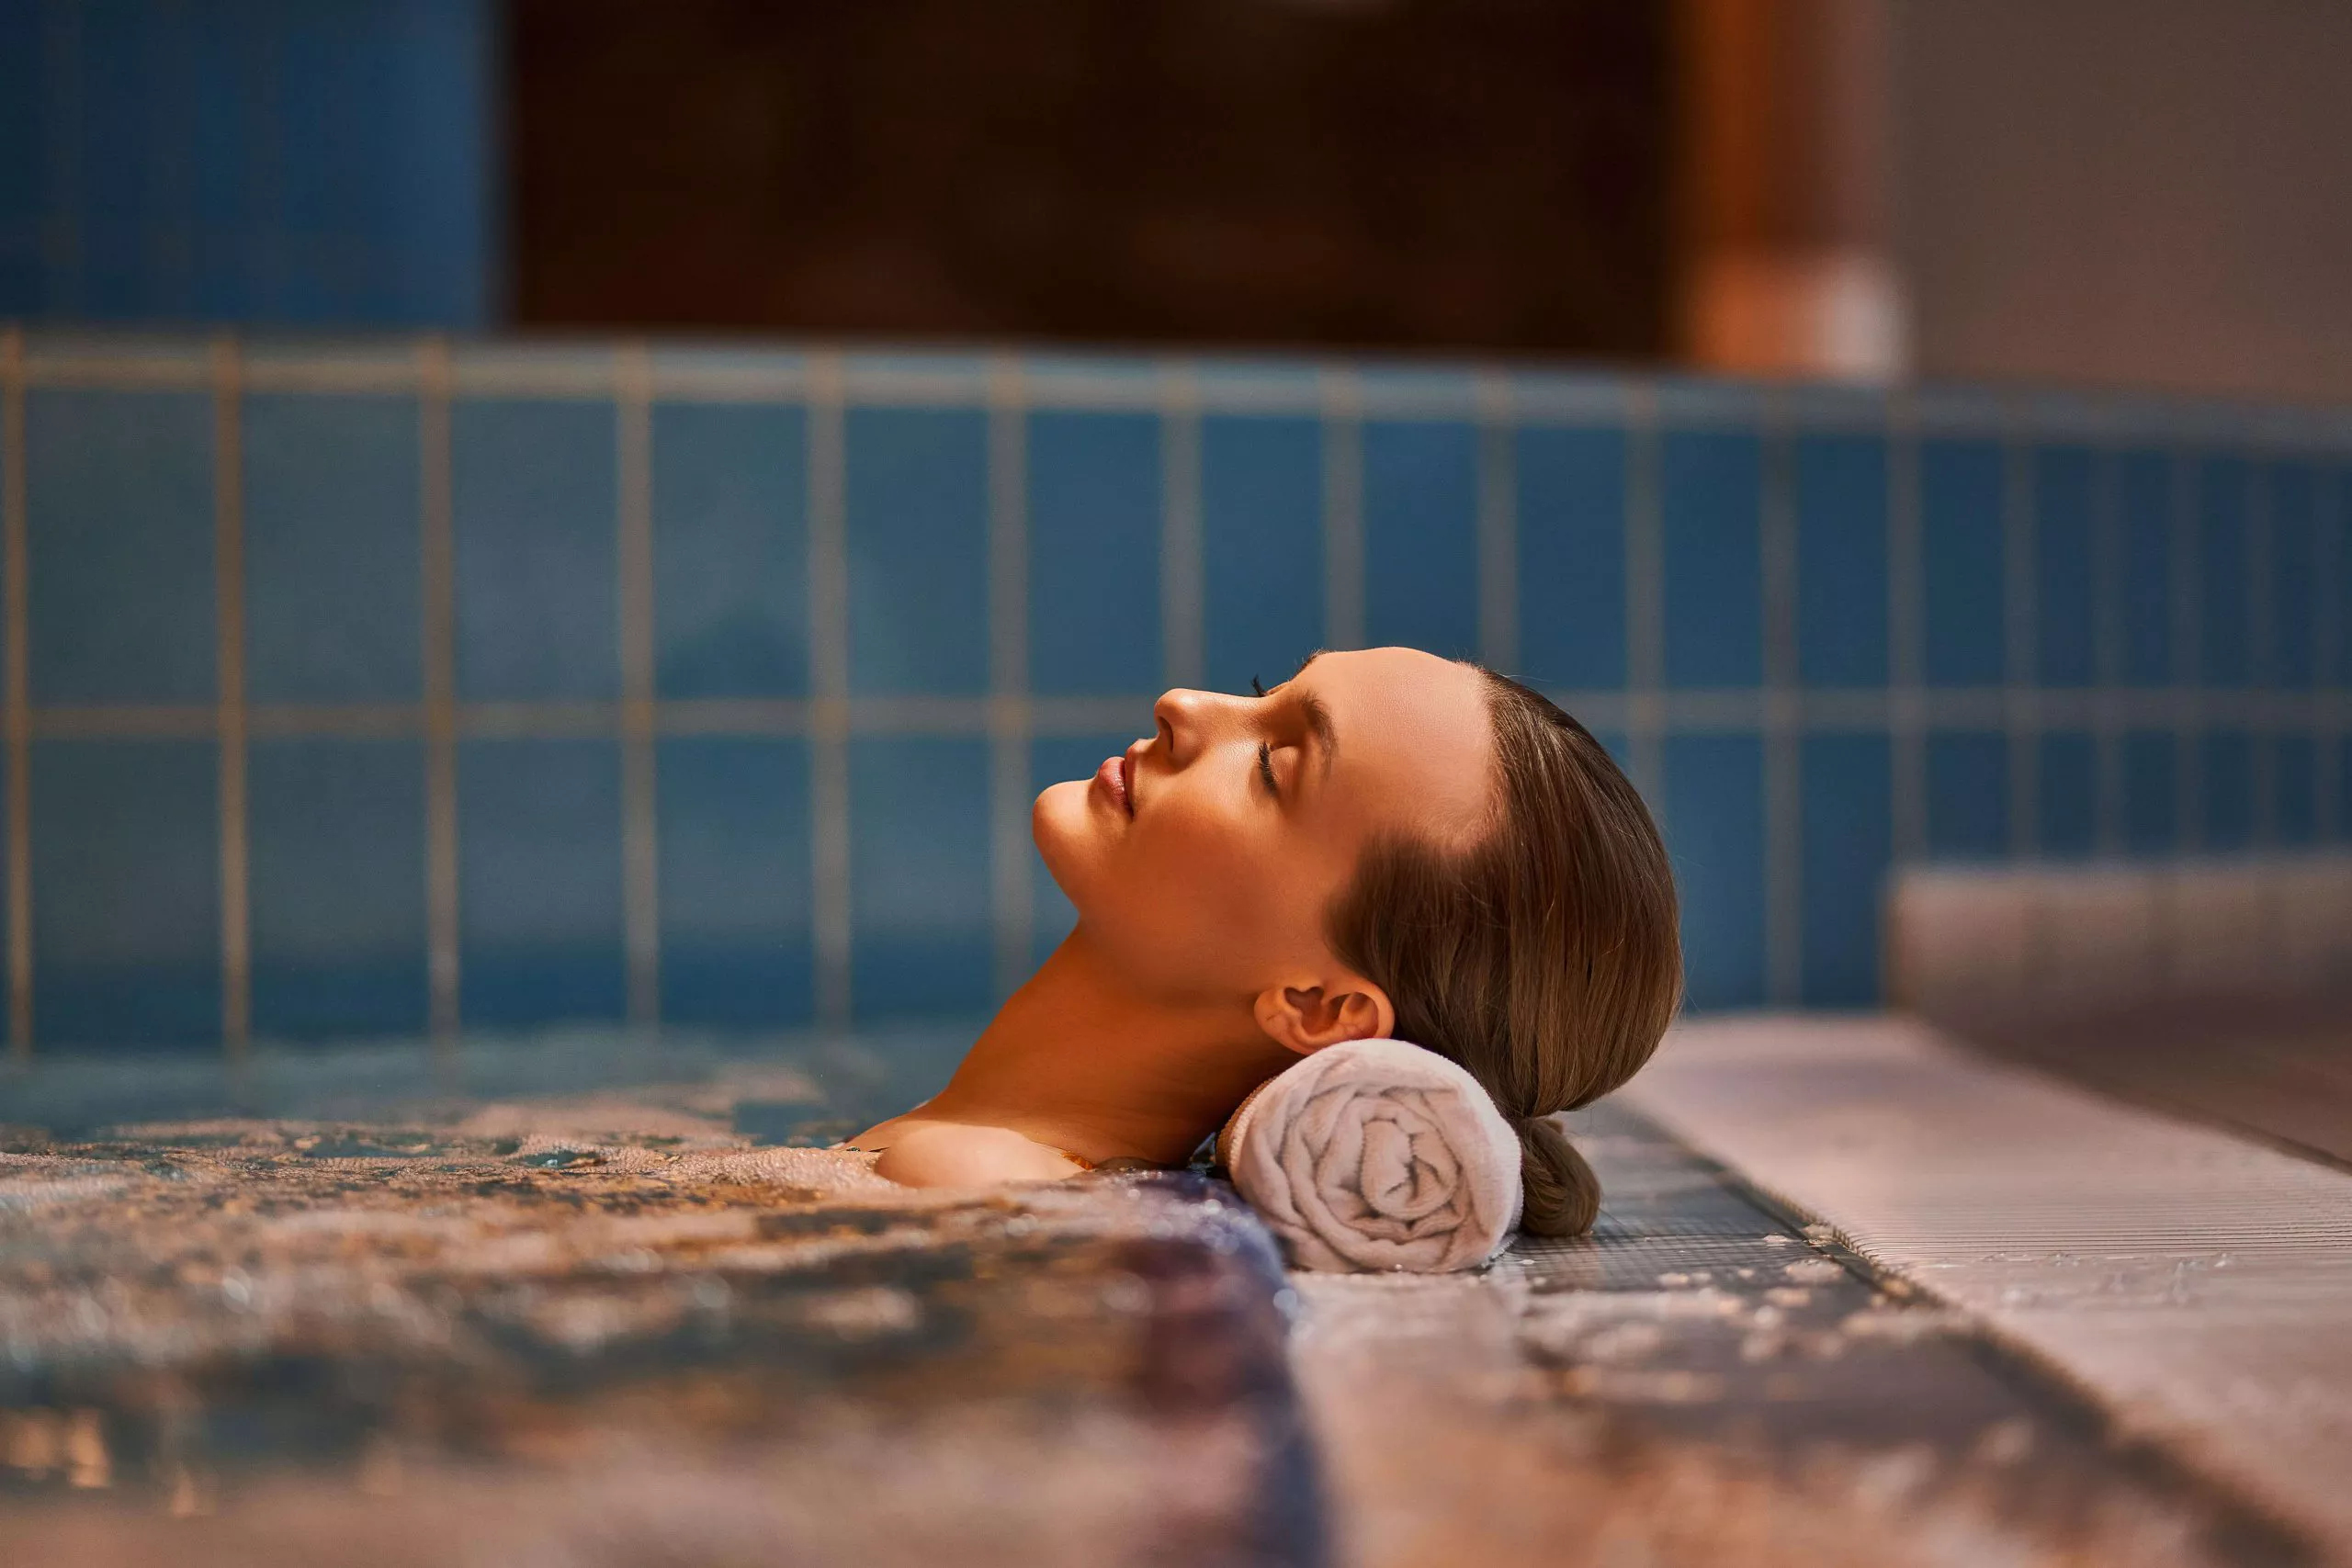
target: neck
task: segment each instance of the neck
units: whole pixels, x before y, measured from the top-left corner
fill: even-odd
[[[1174,1003],[1141,995],[1121,980],[1081,924],[1001,1009],[941,1092],[913,1113],[922,1118],[1003,1127],[1097,1161],[1125,1156],[1164,1165],[1181,1164],[1251,1089],[1296,1058],[1263,1035],[1247,1003]]]

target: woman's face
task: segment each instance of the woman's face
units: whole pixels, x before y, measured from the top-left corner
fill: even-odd
[[[1348,883],[1368,840],[1396,832],[1447,845],[1474,841],[1492,800],[1492,736],[1481,675],[1472,667],[1405,648],[1322,653],[1263,697],[1174,689],[1155,704],[1156,732],[1107,761],[1092,779],[1053,784],[1035,803],[1032,829],[1048,868],[1102,951],[1142,988],[1170,998],[1218,1002],[1254,996],[1270,987],[1320,984],[1335,964],[1322,932],[1325,908]]]

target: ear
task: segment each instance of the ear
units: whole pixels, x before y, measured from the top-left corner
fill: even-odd
[[[1394,1029],[1396,1013],[1384,989],[1358,976],[1341,974],[1324,984],[1274,987],[1259,994],[1253,1010],[1260,1026],[1273,1042],[1301,1055],[1351,1039],[1390,1036]]]

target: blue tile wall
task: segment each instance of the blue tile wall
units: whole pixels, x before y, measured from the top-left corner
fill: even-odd
[[[2178,813],[2179,746],[2177,738],[2168,732],[2132,731],[2123,736],[2123,843],[2127,851],[2137,855],[2163,855],[2182,848]]]
[[[2242,457],[2209,457],[2199,465],[2197,498],[2197,586],[2199,615],[2199,648],[2204,684],[2244,688],[2252,679],[2249,529],[2248,514],[2250,466]]]
[[[0,315],[62,321],[356,324],[480,328],[497,311],[497,6],[489,0],[248,0],[198,7],[167,0],[0,0]]]
[[[1477,434],[1468,423],[1374,421],[1363,429],[1365,639],[1372,646],[1399,645],[1421,648],[1451,658],[1477,657]]]
[[[1162,479],[1159,420],[1144,414],[1055,412],[1032,415],[1028,431],[1028,682],[1041,694],[1117,694],[1153,690],[1161,684],[1160,553]]]
[[[1520,430],[1513,441],[1521,674],[1545,686],[1588,689],[1623,687],[1628,675],[1625,606],[1627,466],[1626,435],[1621,428],[1544,427]]]
[[[199,394],[39,389],[27,397],[25,457],[31,694],[35,701],[58,705],[210,702],[216,694],[214,423],[210,401]]]
[[[808,644],[807,420],[804,410],[770,405],[664,402],[650,412],[656,692],[676,699],[761,699],[804,696],[808,689]]]
[[[1797,539],[1797,661],[1800,682],[1815,687],[1866,687],[1885,684],[1888,673],[1888,476],[1886,442],[1882,436],[1813,433],[1797,437],[1793,457]]]
[[[1978,861],[2006,858],[2010,846],[2009,743],[2007,736],[1997,733],[1942,732],[1929,734],[1927,743],[1927,846],[1932,856]]]
[[[2200,790],[2204,813],[2199,848],[2211,852],[2227,852],[2246,850],[2255,843],[2257,812],[2254,774],[2254,738],[2242,730],[2214,730],[2202,736]]]
[[[1271,685],[1295,670],[1325,639],[1324,440],[1320,423],[1304,417],[1211,415],[1202,419],[1200,482],[1204,588],[1204,644],[1207,681],[1216,690],[1246,690],[1253,674]]]
[[[2086,857],[2098,849],[2098,766],[2097,736],[2083,731],[2056,731],[2040,736],[2038,759],[2039,803],[2037,828],[2038,849],[2045,856],[2063,859]]]
[[[280,395],[247,396],[241,412],[246,695],[256,702],[313,703],[414,702],[422,693],[419,419],[413,398]]]
[[[1919,462],[1925,626],[1924,670],[1928,684],[1936,686],[1990,686],[2006,679],[2004,456],[2000,446],[1989,440],[1937,438],[1923,443]]]
[[[2120,540],[2120,618],[2123,634],[2123,681],[2132,687],[2160,687],[2176,681],[2173,543],[2173,462],[2165,452],[2133,449],[2118,461],[2118,508]]]
[[[1762,680],[1761,536],[1761,440],[1752,432],[1670,430],[1664,436],[1662,488],[1666,680],[1669,687],[1754,687]]]
[[[2272,756],[2275,796],[2275,842],[2285,848],[2301,848],[2318,842],[2320,823],[2318,793],[2317,747],[2311,736],[2290,735],[2275,739]]]
[[[476,701],[611,700],[619,691],[617,615],[617,459],[614,413],[609,404],[585,401],[482,400],[459,404],[451,422],[451,487],[456,559],[457,682],[460,696]]]
[[[981,694],[989,687],[988,599],[989,484],[987,417],[978,410],[857,408],[846,420],[850,667],[852,691],[870,694]]]
[[[1802,999],[1810,1006],[1861,1007],[1876,1001],[1881,970],[1878,922],[1884,880],[1893,857],[1893,777],[1891,743],[1884,734],[1814,734],[1804,739],[1800,766],[1804,785],[1801,830],[1804,857],[1802,872]]]
[[[458,746],[457,810],[459,831],[459,959],[463,978],[462,1014],[469,1026],[495,1030],[524,1028],[558,1019],[619,1020],[626,1009],[619,748],[610,740],[468,740]]]
[[[414,740],[308,739],[255,741],[248,758],[252,1028],[262,1038],[326,1040],[357,1036],[416,1034],[428,1018],[423,748]]]
[[[850,750],[853,914],[852,1017],[860,1022],[922,1015],[968,1016],[985,1011],[994,998],[986,748],[982,742],[955,738],[878,738],[853,741]]]
[[[2045,447],[2035,453],[2033,536],[2035,542],[2035,586],[2037,682],[2052,688],[2090,687],[2098,681],[2097,557],[2097,459],[2089,450],[2075,446]]]
[[[2268,498],[2271,633],[2265,674],[2278,689],[2309,692],[2318,682],[2315,612],[2322,601],[2318,552],[2319,519],[2316,509],[2320,491],[2311,465],[2283,462],[2270,467]]]
[[[1765,995],[1765,841],[1762,746],[1756,737],[1722,735],[1676,735],[1665,742],[1664,827],[1679,889],[1689,1001],[1696,1008],[1736,1006]]]
[[[1880,887],[1904,861],[2287,849],[2352,834],[2352,749],[2341,728],[2352,641],[2352,473],[2337,426],[2284,434],[2276,416],[2118,408],[2040,424],[2033,406],[1938,404],[1919,434],[1889,400],[1678,383],[1668,389],[1512,372],[1506,422],[1471,378],[1227,361],[1188,367],[1196,403],[1162,411],[1163,368],[1055,355],[999,378],[978,357],[592,345],[464,347],[448,386],[413,343],[259,345],[0,330],[0,389],[26,417],[0,428],[0,493],[22,493],[22,637],[28,653],[30,832],[20,845],[32,886],[30,1014],[39,1050],[220,1044],[227,1026],[296,1043],[654,1017],[684,1026],[763,1031],[981,1013],[1075,919],[1040,863],[1000,857],[996,837],[1027,805],[1000,792],[1080,777],[1148,728],[1171,654],[1227,691],[1285,678],[1313,649],[1354,634],[1505,659],[1583,716],[1657,803],[1681,882],[1694,1007],[1875,1002]],[[243,942],[223,921],[224,777],[243,779]],[[222,567],[239,572],[241,620],[218,606]],[[1354,389],[1346,423],[1327,417],[1331,385]]]
[[[808,1024],[814,1019],[812,832],[808,756],[806,742],[791,738],[684,737],[663,739],[657,746],[661,1015],[675,1022],[718,1027],[786,1028]]]
[[[116,740],[36,742],[30,760],[33,994],[35,1037],[60,1047],[198,1047],[218,1041],[221,1013],[217,749],[209,742]]]

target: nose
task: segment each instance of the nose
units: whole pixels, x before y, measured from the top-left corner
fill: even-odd
[[[1163,694],[1153,705],[1158,742],[1166,754],[1170,768],[1182,768],[1189,764],[1210,741],[1222,716],[1222,708],[1235,701],[1217,694],[1178,687]]]

